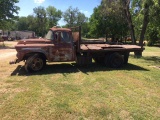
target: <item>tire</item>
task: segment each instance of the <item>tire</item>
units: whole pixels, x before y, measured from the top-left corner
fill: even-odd
[[[122,66],[124,62],[124,60],[122,56],[121,54],[120,56],[120,54],[116,52],[112,54],[108,57],[107,57],[105,61],[107,61],[106,65],[111,67],[114,68],[118,68]]]
[[[28,72],[37,72],[41,70],[45,67],[46,63],[46,59],[45,59],[42,57],[38,55],[34,55],[34,56],[29,57],[26,62],[25,65],[25,70]]]

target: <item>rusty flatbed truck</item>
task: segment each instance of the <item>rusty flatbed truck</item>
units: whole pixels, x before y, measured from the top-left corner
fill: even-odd
[[[92,63],[92,59],[93,59],[98,63],[103,64],[110,67],[116,68],[120,67],[124,64],[128,63],[128,59],[130,51],[131,52],[141,52],[145,49],[144,48],[136,45],[115,45],[107,44],[106,42],[94,41],[82,41],[81,38],[81,27],[79,26],[80,27],[70,28],[62,28],[54,27],[50,28],[47,34],[45,39],[28,39],[19,41],[15,47],[15,48],[17,52],[17,59],[13,61],[10,62],[10,64],[15,64],[21,62],[19,61],[24,61],[25,63],[25,67],[26,71],[31,72],[35,72],[43,69],[46,64],[46,62],[67,62],[76,61],[77,64],[82,65],[87,65]]]

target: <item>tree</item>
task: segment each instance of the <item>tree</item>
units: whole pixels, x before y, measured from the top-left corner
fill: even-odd
[[[33,31],[39,36],[44,36],[47,31],[49,27],[53,27],[53,26],[57,25],[58,20],[62,19],[61,18],[62,12],[59,10],[58,10],[52,6],[50,6],[45,9],[44,7],[40,6],[33,9],[33,15],[29,15],[26,17],[20,17],[16,22],[17,31],[18,30],[28,30]]]
[[[85,15],[84,13],[78,12],[77,15],[77,20],[76,24],[78,25],[82,25],[82,24],[87,22],[88,20],[88,19]]]
[[[8,21],[14,20],[18,17],[14,14],[18,14],[18,11],[20,8],[14,4],[19,2],[19,0],[0,0],[0,27],[4,29],[6,24],[8,23],[5,21]]]
[[[48,27],[52,27],[57,25],[57,22],[61,19],[62,13],[61,11],[56,9],[56,8],[52,6],[48,6],[46,9],[48,22]]]
[[[17,24],[17,29],[20,30],[28,30],[27,17],[21,17],[17,20],[19,21],[15,24]]]
[[[99,7],[94,8],[94,11],[92,15],[91,16],[90,21],[89,19],[90,29],[89,36],[95,38],[102,36],[108,31],[108,27],[104,24],[108,22],[104,22],[103,16],[101,14],[101,6],[97,6]]]
[[[18,17],[20,18],[15,21],[14,20],[14,25],[13,22],[11,26],[13,26],[13,28],[11,29],[16,30],[23,31],[24,30],[37,31],[38,25],[37,27],[38,24],[36,22],[36,17],[34,17],[33,15],[29,15],[26,17]]]
[[[64,21],[67,22],[67,26],[70,27],[74,26],[81,25],[85,22],[87,22],[88,18],[82,13],[80,12],[78,8],[73,8],[70,6],[63,14]]]
[[[33,31],[37,32],[36,31],[37,27],[36,19],[37,18],[32,15],[28,15],[27,18],[27,20],[28,30]]]
[[[159,30],[160,12],[160,0],[142,0],[144,1],[138,0],[132,0],[132,11],[134,19],[135,28],[137,32],[138,33],[136,33],[139,39],[140,39],[139,44],[141,47],[143,44],[143,42],[145,38],[149,39],[149,44],[153,44],[154,43],[157,38],[158,40],[158,35],[160,34]]]
[[[115,0],[109,1],[111,0],[102,0],[101,5],[94,9],[94,11],[92,15],[91,14],[90,23],[90,35],[94,37],[101,37],[105,35],[107,40],[108,35],[109,36],[112,37],[113,42],[116,38],[120,38],[119,39],[123,37],[127,34],[128,28],[126,22],[126,18],[125,20],[123,10],[120,4],[120,1]]]
[[[47,26],[47,17],[45,8],[41,6],[38,7],[33,9],[35,15],[36,21],[35,25],[36,23],[36,31],[35,32],[40,36],[44,36],[46,32]]]
[[[153,5],[153,1],[151,0],[145,0],[144,3],[143,8],[144,6],[143,12],[144,18],[143,19],[142,30],[141,31],[139,45],[142,46],[143,46],[143,42],[145,33],[147,28],[147,26],[149,22],[149,10],[152,5]]]
[[[125,16],[127,20],[130,31],[132,42],[134,44],[136,44],[135,34],[134,30],[134,26],[132,21],[132,17],[130,11],[130,0],[121,0],[122,5],[124,10]]]
[[[146,33],[148,37],[148,45],[152,45],[156,43],[158,40],[159,38],[160,40],[160,23],[159,25],[160,17],[160,0],[154,0],[153,3],[152,7],[150,9],[150,17],[147,30]]]

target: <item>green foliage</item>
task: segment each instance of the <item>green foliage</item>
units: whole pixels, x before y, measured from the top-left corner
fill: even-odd
[[[61,19],[62,13],[61,11],[56,9],[56,8],[52,6],[48,6],[46,9],[47,16],[48,24],[48,28],[52,27],[57,25],[57,22]]]
[[[150,23],[148,26],[147,34],[148,46],[152,46],[153,45],[157,42],[155,41],[158,41],[160,37],[159,34],[160,36],[160,32],[159,27],[157,27]]]
[[[18,23],[17,26],[18,30],[28,30],[27,17],[21,17],[18,19]]]
[[[144,39],[147,39],[149,45],[153,45],[160,37],[159,38],[160,32],[160,23],[159,25],[160,17],[160,1],[158,0],[143,0],[145,1],[137,0],[133,0],[132,3],[132,7],[131,11],[132,10],[133,19],[135,26],[136,36],[139,40],[140,33],[142,32],[143,25],[145,21],[148,21],[147,27]],[[145,14],[146,10],[147,11],[146,7],[149,6],[148,8],[148,12],[149,11],[147,15],[146,15]],[[147,20],[143,20],[145,19],[145,16],[149,16]]]
[[[95,38],[98,37],[103,36],[105,33],[107,28],[106,27],[104,24],[107,22],[104,22],[104,20],[102,16],[98,16],[100,15],[100,10],[101,12],[100,7],[100,6],[96,8],[94,8],[94,12],[91,16],[90,21],[90,30],[89,35]],[[104,29],[105,27],[106,29]]]
[[[123,13],[123,9],[121,8],[120,3],[119,1],[113,1],[111,2],[107,0],[102,0],[101,5],[94,9],[94,11],[92,15],[91,14],[90,23],[90,35],[93,37],[101,37],[108,36],[113,38],[120,38],[127,35],[128,29],[127,22],[125,18]]]
[[[64,21],[68,24],[65,26],[71,27],[81,25],[89,20],[88,19],[84,14],[85,13],[80,12],[78,8],[73,8],[70,6],[63,14]]]
[[[81,31],[82,37],[88,38],[89,36],[90,38],[89,33],[89,29],[90,31],[89,26],[89,22],[85,22],[81,25],[82,27],[82,33]]]
[[[9,25],[8,20],[9,22],[14,20],[18,18],[17,17],[15,14],[18,14],[18,11],[20,8],[14,4],[19,2],[19,0],[0,0],[0,27],[1,29],[5,29],[6,31],[7,27],[8,23]]]
[[[0,28],[8,30],[28,30],[35,31],[38,36],[44,36],[47,30],[51,27],[56,26],[58,22],[62,17],[67,24],[62,27],[82,26],[82,36],[95,38],[102,37],[109,37],[113,39],[113,40],[117,38],[122,39],[131,33],[131,36],[133,36],[131,32],[131,25],[134,29],[137,40],[141,39],[141,43],[147,39],[150,45],[156,43],[160,37],[160,23],[159,25],[160,17],[160,0],[124,0],[126,1],[118,0],[102,0],[100,5],[95,8],[93,13],[89,19],[89,23],[87,18],[84,13],[80,12],[78,8],[74,8],[70,6],[65,12],[60,11],[53,6],[49,6],[46,8],[40,6],[33,9],[34,14],[26,17],[20,17],[17,21],[16,18],[15,13],[17,14],[19,7],[13,5],[19,1],[17,0],[1,0],[0,3],[1,10],[0,13]],[[131,14],[131,20],[127,19],[125,11],[127,8]],[[128,6],[123,6],[125,1]]]
[[[116,0],[111,1],[109,0],[102,0],[101,4],[97,7],[94,10],[93,14],[91,15],[90,22],[90,28],[89,35],[93,37],[99,37],[103,36],[104,37],[105,35],[114,38],[123,38],[130,32],[132,37],[134,37],[134,30],[137,39],[140,40],[140,44],[143,44],[143,39],[148,39],[153,45],[160,37],[160,26],[159,22],[160,20],[160,1],[158,0],[147,0],[141,1],[143,0],[124,0],[126,1]],[[128,20],[127,16],[131,13],[131,17]],[[125,13],[126,9],[129,9],[128,13]],[[124,6],[127,5],[129,6]],[[132,30],[133,32],[130,31]]]
[[[33,9],[34,13],[36,20],[35,18],[36,22],[36,27],[35,32],[40,36],[44,36],[47,30],[46,27],[47,29],[47,16],[45,8],[41,6],[38,7]]]
[[[32,15],[28,15],[27,18],[27,20],[28,30],[35,31],[37,27],[36,21],[36,17]]]
[[[48,30],[48,28],[52,27],[57,25],[57,23],[61,18],[62,12],[59,10],[58,10],[52,6],[50,6],[45,9],[44,7],[40,6],[33,9],[33,11],[34,14],[33,15],[29,15],[26,17],[21,17],[15,22],[16,26],[16,28],[14,29],[21,30],[28,30],[35,31],[38,36],[44,36],[45,34]]]

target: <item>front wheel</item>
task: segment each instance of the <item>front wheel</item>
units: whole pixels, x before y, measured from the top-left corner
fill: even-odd
[[[25,65],[25,70],[28,72],[36,72],[42,70],[46,64],[46,61],[43,57],[36,55],[29,57],[26,62]]]

